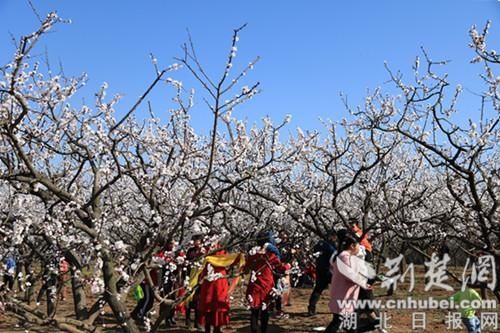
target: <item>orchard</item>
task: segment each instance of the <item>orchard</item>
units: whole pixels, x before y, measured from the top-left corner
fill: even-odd
[[[307,267],[315,262],[314,244],[341,229],[351,229],[354,222],[373,245],[373,265],[378,272],[387,271],[384,261],[402,254],[402,263],[432,261],[432,253],[444,248],[449,259],[465,266],[465,258],[491,258],[500,266],[500,152],[499,147],[500,78],[496,72],[500,58],[487,42],[491,23],[470,29],[471,63],[482,79],[484,88],[467,123],[455,121],[456,114],[468,112],[461,107],[462,86],[450,84],[446,71],[447,61],[435,61],[424,48],[412,66],[414,77],[405,77],[386,64],[390,87],[372,90],[361,107],[344,102],[350,117],[324,122],[322,130],[289,129],[290,116],[280,119],[263,118],[261,123],[248,123],[237,108],[258,98],[262,84],[242,85],[241,78],[251,76],[260,59],[247,60],[237,57],[247,26],[236,27],[229,40],[225,65],[217,75],[209,74],[197,54],[203,53],[189,37],[174,62],[162,68],[152,55],[150,63],[156,74],[144,86],[144,92],[132,107],[123,111],[119,95],[109,96],[106,82],[84,106],[75,96],[88,80],[86,75],[71,77],[50,70],[38,56],[37,43],[56,27],[63,30],[66,22],[51,12],[33,33],[16,38],[16,48],[9,63],[0,66],[0,256],[3,264],[0,297],[2,315],[19,322],[18,327],[71,332],[104,332],[99,320],[105,313],[113,318],[112,328],[126,332],[157,331],[168,314],[187,304],[203,283],[203,278],[193,284],[188,272],[203,267],[204,259],[221,250],[244,257],[252,254],[265,231],[273,235],[295,283],[304,279]],[[149,289],[153,303],[162,305],[160,312],[138,321],[133,314],[134,297],[141,285],[140,293]],[[150,93],[164,85],[171,87],[173,108],[158,111],[147,104]],[[198,133],[191,124],[191,112],[198,93],[203,94],[204,115],[209,123],[209,133]],[[210,276],[206,279],[226,279],[233,283],[247,283],[252,272],[239,271],[236,262],[224,277]],[[201,239],[203,254],[192,259],[185,255],[195,239]],[[188,88],[175,76],[180,72],[190,73],[197,86]],[[73,305],[72,316],[61,315],[59,308],[63,297]],[[169,261],[157,254],[171,241]],[[500,302],[498,283],[490,288],[491,296]],[[160,271],[163,282],[155,285],[155,272]],[[148,117],[137,116],[138,109],[147,110]],[[164,290],[170,279],[175,286],[168,292]],[[493,265],[492,275],[500,276],[500,270]],[[14,269],[6,264],[9,259],[16,261]],[[454,273],[457,282],[463,283],[463,276]]]

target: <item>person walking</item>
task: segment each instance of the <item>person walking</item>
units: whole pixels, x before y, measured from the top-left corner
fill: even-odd
[[[202,234],[196,234],[192,236],[193,245],[187,250],[186,257],[188,268],[186,273],[189,278],[193,269],[197,269],[195,266],[196,262],[202,258],[206,253],[206,249],[202,245]],[[199,289],[197,289],[188,303],[186,309],[185,321],[188,328],[191,326],[191,312],[194,311],[194,325],[196,330],[201,330],[201,326],[199,324],[199,313],[198,309],[199,293]]]
[[[265,235],[259,235],[257,239],[258,250],[252,250],[246,261],[244,271],[250,274],[250,278],[246,292],[246,299],[249,303],[251,312],[250,325],[250,329],[251,333],[257,333],[260,319],[260,323],[261,333],[266,333],[269,319],[269,306],[272,299],[272,291],[275,285],[275,281],[274,277],[275,273],[283,274],[286,270],[286,266],[282,263],[276,254],[273,245],[266,242],[267,238]]]
[[[65,284],[68,279],[69,271],[69,264],[65,257],[61,257],[59,264],[58,286],[58,287],[60,294],[60,300],[64,301],[65,299],[66,301],[66,288]]]
[[[199,291],[198,307],[199,317],[199,324],[205,327],[205,333],[210,333],[213,326],[213,333],[222,333],[221,328],[229,323],[229,294],[228,271],[230,267],[240,262],[240,256],[237,254],[229,254],[226,250],[220,249],[218,243],[213,245],[211,251],[213,253],[205,258],[202,270],[198,278],[198,282],[200,286]]]
[[[452,295],[450,299],[459,306],[462,321],[466,328],[468,333],[481,333],[481,323],[479,319],[476,314],[476,310],[471,306],[475,302],[479,302],[482,300],[481,297],[477,291],[468,286],[468,287],[461,290]],[[462,306],[467,303],[470,306]]]
[[[330,259],[336,252],[336,248],[335,243],[337,239],[336,233],[332,231],[325,240],[321,240],[314,246],[313,250],[316,257],[316,277],[314,287],[309,299],[308,312],[308,316],[314,316],[316,313],[316,306],[323,291],[328,288],[332,277],[330,270]]]
[[[161,279],[159,284],[161,287],[161,296],[165,297],[169,300],[175,300],[176,296],[176,292],[175,289],[179,287],[181,278],[180,275],[181,271],[176,262],[175,240],[168,239],[165,244],[164,248],[160,251],[159,256],[161,259]],[[167,327],[174,326],[176,325],[175,316],[176,311],[175,307],[171,308],[163,302],[160,305],[160,317],[165,318],[165,323]]]
[[[4,282],[2,289],[6,286],[9,291],[13,290],[16,272],[16,266],[17,264],[14,255],[10,254],[6,257],[6,258],[4,262],[4,270],[5,270],[3,278]]]
[[[363,266],[365,262],[356,256],[360,250],[360,245],[356,236],[349,234],[345,234],[339,243],[339,253],[332,257],[331,261],[332,273],[332,278],[330,286],[330,297],[329,308],[333,314],[333,318],[324,333],[334,333],[339,331],[347,316],[351,316],[355,310],[353,302],[358,299],[360,288],[371,290],[372,286],[368,282],[368,278],[359,273],[366,270]],[[346,327],[347,332],[352,333],[366,332],[375,329],[379,323],[378,320],[360,328]]]

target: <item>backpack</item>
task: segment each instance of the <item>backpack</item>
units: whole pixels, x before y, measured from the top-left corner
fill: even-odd
[[[137,285],[134,289],[134,297],[137,302],[144,298],[144,292],[141,286],[139,285]]]

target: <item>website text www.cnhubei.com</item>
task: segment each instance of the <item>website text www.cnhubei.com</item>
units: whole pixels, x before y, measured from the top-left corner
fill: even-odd
[[[436,299],[432,297],[421,299],[416,299],[409,297],[401,299],[379,300],[370,299],[354,300],[336,300],[340,308],[348,308],[361,309],[368,308],[381,310],[400,309],[409,309],[413,310],[417,309],[421,310],[428,309],[462,309],[466,308],[479,309],[497,309],[497,303],[495,299],[485,300],[464,300],[457,302],[452,299]]]

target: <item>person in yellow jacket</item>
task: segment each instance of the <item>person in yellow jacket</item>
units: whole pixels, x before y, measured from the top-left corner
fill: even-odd
[[[481,333],[481,324],[479,319],[476,315],[476,310],[473,306],[476,301],[481,302],[481,297],[477,291],[469,287],[468,287],[463,290],[459,291],[451,296],[450,300],[453,300],[454,304],[459,306],[462,321],[467,329],[469,333]]]

